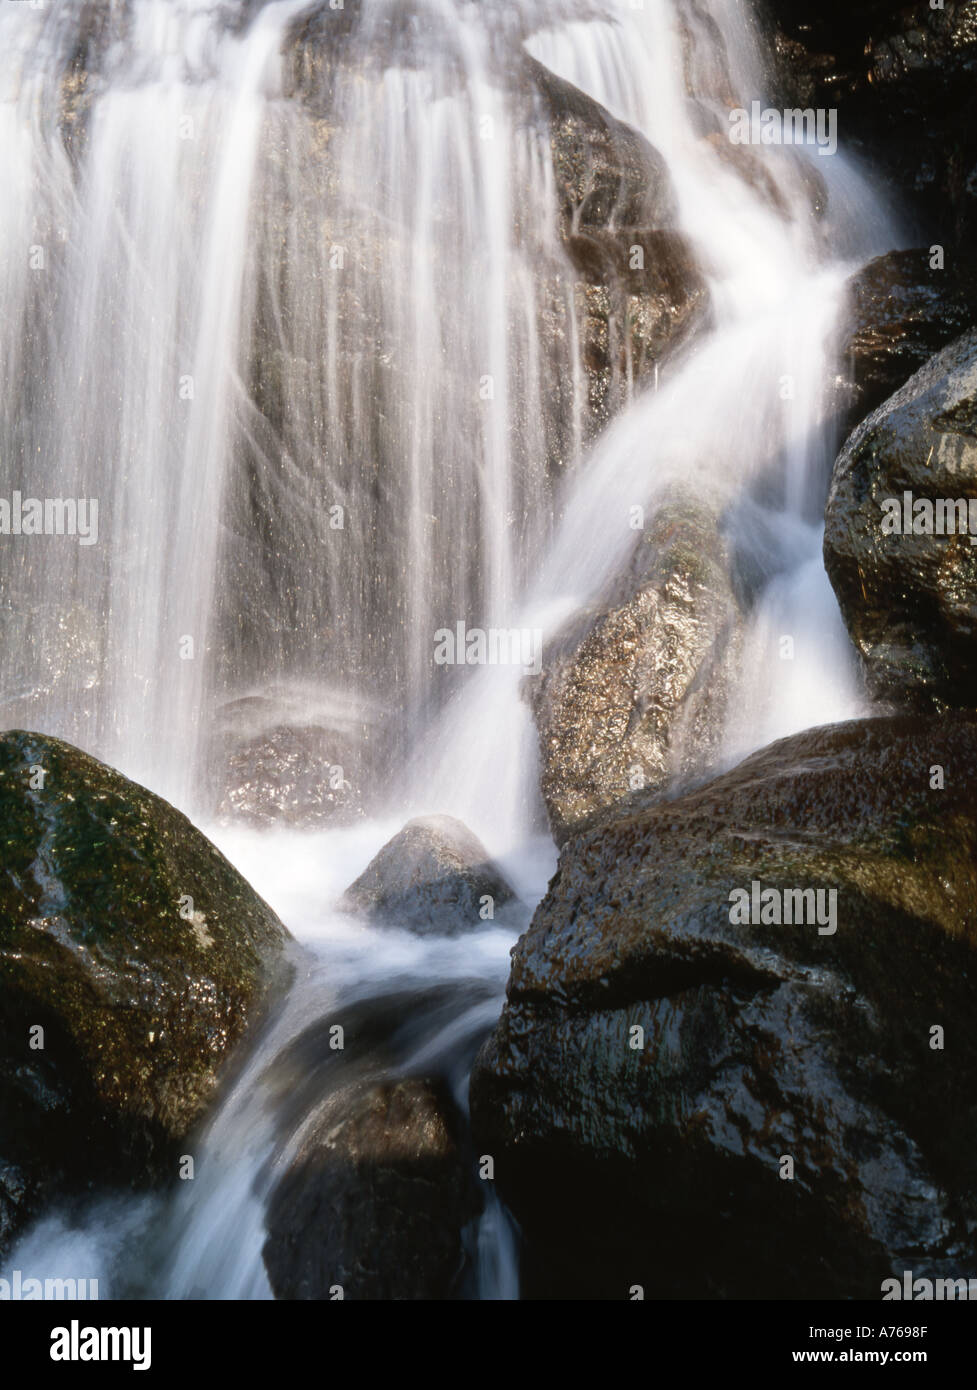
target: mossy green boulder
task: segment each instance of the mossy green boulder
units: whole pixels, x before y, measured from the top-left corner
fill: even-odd
[[[15,730],[0,735],[0,1245],[19,1223],[47,1200],[105,1183],[143,1183],[175,1174],[179,1148],[215,1091],[219,1070],[233,1047],[287,979],[286,930],[271,910],[183,813],[65,741]]]

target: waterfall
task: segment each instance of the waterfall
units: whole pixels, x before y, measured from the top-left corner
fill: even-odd
[[[6,182],[25,196],[10,203],[2,349],[8,402],[0,445],[5,477],[25,495],[97,498],[100,543],[21,551],[4,587],[35,620],[67,630],[56,691],[37,681],[4,711],[7,723],[30,722],[70,738],[178,803],[206,814],[207,761],[222,709],[272,688],[302,723],[324,707],[344,706],[383,742],[372,775],[432,704],[431,634],[450,613],[489,625],[503,620],[531,571],[551,507],[552,478],[579,457],[581,377],[545,145],[508,93],[503,40],[466,5],[427,3],[408,25],[392,0],[364,2],[354,23],[340,9],[322,9],[321,65],[308,73],[296,56],[302,4],[285,0],[258,9],[196,1],[137,0],[96,24],[85,4],[3,14],[11,41],[4,115]],[[541,351],[537,323],[545,309],[567,322],[559,353]],[[70,639],[93,648],[76,663]]]
[[[7,392],[1,453],[6,481],[25,495],[97,499],[102,534],[90,549],[53,540],[43,550],[22,545],[4,585],[30,615],[35,634],[47,624],[92,627],[95,700],[78,689],[69,651],[53,696],[42,688],[29,707],[30,720],[81,744],[181,804],[191,804],[206,708],[215,576],[226,475],[235,442],[243,292],[252,186],[267,83],[273,82],[283,22],[299,7],[292,1],[260,11],[246,40],[219,26],[219,11],[197,0],[175,5],[149,0],[103,20],[110,32],[96,34],[97,14],[85,4],[3,12],[4,40],[26,48],[2,110],[17,137],[3,149],[26,196],[5,244],[23,283],[3,321]],[[96,65],[79,91],[78,58]]]
[[[889,219],[869,186],[840,152],[827,159],[803,147],[782,147],[765,165],[771,183],[757,181],[755,168],[719,157],[715,143],[701,138],[703,111],[726,134],[729,90],[746,110],[755,99],[767,107],[758,36],[748,6],[717,3],[685,7],[663,0],[647,0],[641,5],[612,7],[611,15],[533,33],[526,46],[543,62],[641,131],[665,156],[678,193],[681,226],[692,239],[709,282],[715,317],[714,331],[659,386],[635,399],[599,440],[580,475],[569,480],[560,524],[540,558],[514,624],[554,635],[564,621],[601,592],[626,560],[634,538],[628,520],[636,506],[648,524],[674,484],[727,512],[732,533],[770,577],[752,614],[723,746],[726,767],[777,736],[862,713],[848,640],[820,558],[823,500],[837,441],[830,435],[828,390],[842,369],[836,357],[846,279],[858,265],[895,242]],[[538,820],[536,739],[517,670],[484,671],[475,690],[435,723],[411,770],[419,794],[467,820],[498,850],[524,840]],[[811,213],[812,179],[823,179],[828,210],[820,222]],[[496,738],[473,741],[471,728],[492,727]],[[696,76],[695,103],[686,98],[686,72]],[[422,775],[423,767],[435,766],[433,799]],[[780,638],[791,638],[791,660],[780,659]],[[516,750],[500,769],[498,745]]]
[[[6,6],[0,16],[0,161],[10,197],[1,205],[0,456],[5,494],[99,499],[99,543],[3,541],[0,618],[11,625],[0,711],[5,727],[30,726],[71,739],[206,822],[230,711],[250,702],[264,722],[341,724],[361,738],[355,775],[373,787],[372,819],[311,834],[214,827],[212,834],[309,952],[298,986],[202,1137],[202,1174],[190,1194],[128,1212],[106,1277],[116,1291],[268,1297],[261,1257],[265,1200],[298,1132],[276,1088],[276,1060],[339,999],[380,998],[396,985],[458,987],[452,1020],[421,1020],[400,1065],[437,1060],[463,1099],[470,1053],[500,1010],[510,947],[542,893],[556,856],[541,819],[535,734],[517,666],[448,674],[432,662],[434,632],[457,623],[553,633],[618,574],[634,543],[634,508],[649,522],[672,486],[708,500],[765,577],[745,638],[721,756],[726,765],[783,733],[861,712],[847,641],[820,559],[821,511],[833,451],[827,390],[837,377],[844,280],[858,264],[895,243],[885,212],[846,155],[796,148],[730,155],[728,105],[768,104],[765,48],[748,0],[525,0],[476,6],[459,0],[364,0],[341,11],[303,1],[131,0],[98,8],[70,0],[46,9]],[[526,54],[642,135],[664,157],[678,213],[710,292],[711,322],[631,398],[602,433],[591,416],[573,271],[562,234],[549,129],[522,73]],[[354,924],[331,905],[410,811],[458,814],[498,856],[523,899],[522,915],[457,942],[423,942]],[[478,1297],[515,1296],[514,1237],[503,1210],[491,1201],[471,1242]],[[77,1238],[55,1218],[28,1237],[42,1253]]]

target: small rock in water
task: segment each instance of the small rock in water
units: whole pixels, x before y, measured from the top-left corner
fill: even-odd
[[[422,933],[457,933],[492,918],[498,908],[514,898],[514,892],[490,859],[486,848],[463,823],[450,816],[439,815],[413,819],[379,851],[362,875],[347,890],[340,905],[349,910],[365,912],[371,918]]]

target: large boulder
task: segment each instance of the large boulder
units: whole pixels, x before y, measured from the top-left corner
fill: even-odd
[[[895,1271],[965,1275],[974,1268],[977,1171],[977,720],[957,713],[946,718],[892,717],[819,728],[782,740],[681,799],[661,804],[644,792],[610,809],[564,847],[556,876],[514,955],[505,1013],[472,1072],[471,1100],[476,1152],[493,1155],[500,1193],[522,1225],[527,1245],[526,1292],[532,1295],[626,1298],[636,1284],[650,1297],[880,1298],[880,1281]]]
[[[216,1088],[223,1062],[287,978],[286,929],[210,842],[172,806],[81,751],[56,739],[17,730],[0,735],[0,841],[4,850],[0,885],[0,1242],[47,1199],[101,1183],[141,1183],[176,1174],[175,1157]]]
[[[719,749],[744,621],[744,595],[734,579],[734,563],[714,510],[705,503],[671,495],[642,533],[628,568],[601,602],[579,614],[545,651],[543,673],[528,687],[539,734],[542,794],[553,834],[558,843],[599,810],[645,786],[662,791],[689,774],[702,775]]]
[[[471,929],[487,918],[485,898],[491,898],[491,914],[514,898],[513,890],[492,862],[484,846],[463,823],[448,815],[413,818],[385,845],[345,893],[341,905],[347,910],[361,912],[378,922],[407,928],[420,934],[432,933],[449,934]]]
[[[824,561],[851,636],[863,658],[872,693],[910,707],[977,706],[977,551],[968,534],[971,498],[977,498],[977,333],[970,333],[932,359],[854,432],[836,462],[826,512]],[[958,503],[948,520],[940,503]],[[972,532],[977,536],[977,511]]]
[[[295,19],[284,38],[284,100],[271,105],[262,129],[255,179],[264,194],[256,206],[249,279],[250,328],[245,375],[251,405],[228,494],[215,630],[221,635],[218,680],[228,690],[294,676],[337,672],[344,688],[387,704],[369,738],[334,760],[356,768],[377,749],[381,769],[404,756],[410,728],[440,698],[403,623],[403,569],[408,560],[433,609],[455,614],[479,606],[483,526],[458,500],[477,490],[482,448],[494,449],[496,415],[479,396],[480,380],[494,354],[483,315],[444,309],[470,302],[500,233],[509,241],[505,422],[517,547],[532,550],[552,514],[554,491],[581,449],[694,332],[706,309],[706,285],[689,244],[675,227],[676,198],[663,159],[640,134],[522,52],[520,26],[503,10],[460,16],[427,5],[420,25],[406,8],[332,10],[323,2]],[[439,161],[476,160],[474,184],[448,178],[433,204],[411,201],[412,184],[363,176],[373,131],[391,98],[390,68],[410,77],[423,69],[426,101],[454,103],[456,118],[438,131],[410,121],[406,142],[441,139]],[[506,225],[495,227],[476,202],[496,176],[491,145],[470,129],[486,98],[464,94],[472,57],[463,47],[477,25],[493,51],[487,75],[512,119]],[[226,785],[221,815],[278,815],[276,749],[242,746]],[[404,421],[416,422],[425,373],[412,362],[418,341],[429,341],[439,409],[425,414],[417,458],[454,461],[449,472],[435,467],[423,492],[402,464]],[[468,568],[447,563],[442,538],[449,533],[474,556]],[[417,311],[418,254],[437,291]],[[353,773],[353,794],[378,782]],[[538,178],[539,160],[550,161],[553,180]],[[355,348],[337,355],[328,346],[333,337]]]
[[[363,1299],[444,1299],[456,1294],[466,1262],[462,1231],[480,1209],[471,1167],[460,1144],[461,1125],[456,1107],[444,1082],[413,1078],[364,1080],[339,1088],[317,1107],[268,1206],[264,1262],[276,1297],[300,1299],[356,1298]]]

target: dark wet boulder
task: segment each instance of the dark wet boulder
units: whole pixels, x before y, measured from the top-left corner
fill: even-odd
[[[84,1190],[93,1183],[140,1183],[176,1175],[176,1155],[215,1090],[223,1062],[287,979],[286,931],[271,910],[202,834],[170,805],[79,750],[54,738],[18,731],[0,735],[0,1049],[0,1239],[47,1199]]]
[[[628,569],[602,601],[579,614],[551,643],[544,654],[543,673],[528,685],[539,737],[542,794],[554,836],[559,843],[599,810],[644,787],[662,792],[689,774],[703,775],[718,748],[724,726],[730,677],[735,670],[745,608],[734,579],[733,558],[720,529],[718,513],[702,502],[672,495],[642,533]]]
[[[972,1272],[977,1196],[977,803],[977,721],[956,713],[942,718],[899,716],[828,726],[784,739],[680,799],[661,804],[644,792],[609,810],[564,846],[556,876],[514,954],[505,1013],[472,1072],[471,1101],[476,1151],[493,1155],[498,1186],[526,1235],[526,1294],[627,1299],[636,1284],[650,1297],[880,1298],[880,1280],[905,1269],[948,1276]]]
[[[448,815],[414,818],[380,850],[363,873],[345,892],[341,905],[348,910],[363,912],[373,920],[421,933],[456,933],[476,926],[514,898],[513,890],[492,862],[484,846],[463,823]]]
[[[457,1294],[466,1263],[464,1229],[479,1211],[479,1195],[460,1138],[460,1123],[452,1097],[442,1082],[404,1078],[362,1081],[339,1089],[319,1106],[303,1132],[285,1174],[276,1187],[268,1211],[264,1261],[273,1290],[278,1298],[403,1300],[446,1299]]]
[[[977,550],[968,531],[977,537],[977,334],[971,332],[933,358],[854,432],[835,463],[826,512],[824,557],[847,627],[863,660],[872,693],[908,707],[977,706]]]
[[[935,269],[929,249],[894,251],[873,260],[849,280],[849,301],[846,337],[843,350],[850,381],[846,434],[887,399],[935,354],[977,323],[977,278],[972,267],[960,272],[953,265]]]

